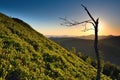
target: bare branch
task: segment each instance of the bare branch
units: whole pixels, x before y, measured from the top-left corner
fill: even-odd
[[[96,25],[92,22],[87,22],[90,23],[94,26]]]
[[[94,26],[94,23],[90,21],[92,21],[93,20],[88,20],[81,22],[76,21],[72,20],[70,21],[65,18],[67,17],[63,18],[59,17],[61,18],[58,18],[64,21],[61,25],[69,26],[69,27],[81,24],[86,23],[92,23]]]
[[[82,3],[81,6],[85,9],[89,16],[93,21],[95,24],[96,22],[88,10],[87,7],[85,7]]]
[[[60,24],[62,25],[69,26],[73,24],[74,24],[74,23],[68,20],[67,19],[66,17],[64,18],[59,17],[59,19],[63,20],[64,22]]]
[[[66,21],[67,19],[65,15],[65,18],[59,17],[59,19]]]
[[[88,30],[86,25],[88,24],[86,22],[84,26],[85,28],[82,30],[81,31],[85,32],[91,30],[95,30],[93,28],[89,28]],[[92,23],[92,22],[91,21],[91,23]]]

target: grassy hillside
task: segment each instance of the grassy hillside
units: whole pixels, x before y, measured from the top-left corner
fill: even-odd
[[[120,53],[119,55],[120,49],[120,41],[119,43],[120,39],[120,36],[109,36],[107,37],[106,35],[106,38],[99,40],[99,46],[98,44],[99,50],[103,58],[107,61],[109,61],[115,64],[120,65]],[[76,48],[77,53],[80,52],[84,53],[85,54],[89,55],[93,57],[95,57],[94,45],[94,41],[93,40],[89,40],[77,38],[57,38],[53,37],[55,38],[49,38],[52,40],[58,43],[62,46],[66,48],[71,49],[72,47]]]
[[[41,34],[32,29],[29,25],[22,21],[16,18],[12,18],[8,17],[3,14],[0,13],[0,80],[44,80],[92,80],[90,79],[94,80],[96,75],[96,69],[94,68],[89,64],[85,62],[74,54],[69,52],[55,43],[45,37]],[[110,80],[110,78],[103,75],[102,76],[102,80]]]

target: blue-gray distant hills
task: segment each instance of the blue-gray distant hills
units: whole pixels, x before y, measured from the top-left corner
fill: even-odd
[[[61,45],[61,46],[65,48],[70,49],[73,47],[76,48],[77,53],[80,52],[82,52],[84,54],[91,55],[89,56],[95,57],[94,47],[94,43],[93,39],[94,41],[94,36],[92,35],[88,36],[76,37],[50,37],[50,39],[56,42]],[[105,61],[109,61],[115,64],[120,65],[120,36],[115,36],[109,35],[111,36],[100,36],[99,39],[99,50],[101,55],[104,60],[105,58]]]

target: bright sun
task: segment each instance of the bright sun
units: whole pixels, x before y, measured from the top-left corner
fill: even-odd
[[[103,24],[99,23],[98,28],[100,31],[102,29],[102,25]]]
[[[104,35],[105,31],[104,33],[105,29],[104,31],[105,23],[102,21],[100,21],[98,27],[98,31],[99,29],[98,33],[99,31],[98,35]]]

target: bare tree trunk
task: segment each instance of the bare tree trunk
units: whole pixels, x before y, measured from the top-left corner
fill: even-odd
[[[100,76],[101,70],[101,66],[100,55],[98,49],[98,28],[99,18],[96,19],[98,20],[95,20],[88,10],[86,6],[85,8],[85,6],[81,4],[81,5],[85,10],[89,16],[91,20],[89,20],[81,22],[76,22],[74,23],[73,21],[73,23],[69,21],[65,18],[59,18],[65,21],[65,25],[68,26],[72,26],[84,23],[91,23],[94,27],[95,31],[95,35],[94,46],[95,51],[97,60],[97,71],[96,80],[100,80],[101,78],[101,74]],[[61,25],[63,25],[62,23]]]
[[[97,60],[97,73],[96,80],[100,80],[101,67],[100,54],[99,56],[98,45],[98,20],[100,19],[97,19],[95,23],[95,27],[94,25],[95,31],[95,35],[94,46]]]
[[[95,20],[90,13],[87,8],[83,5],[82,5],[91,19],[93,21],[92,25],[93,24],[95,31],[95,35],[94,46],[97,60],[97,73],[96,80],[100,80],[101,66],[100,57],[98,49],[98,28],[99,18],[97,18],[96,22]]]

